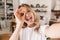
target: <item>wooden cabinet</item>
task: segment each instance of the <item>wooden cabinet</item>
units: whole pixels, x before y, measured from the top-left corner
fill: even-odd
[[[0,34],[0,40],[9,40],[9,39],[11,35],[11,33],[7,33],[9,34]]]

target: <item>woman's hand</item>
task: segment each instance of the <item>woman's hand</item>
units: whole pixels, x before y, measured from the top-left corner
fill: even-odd
[[[18,8],[14,13],[14,14],[16,18],[16,28],[14,32],[10,38],[9,40],[18,40],[19,36],[19,34],[23,25],[24,21],[24,16],[21,16],[21,14]]]
[[[18,29],[22,28],[24,21],[25,16],[22,12],[18,11],[21,9],[17,9],[14,13],[14,14],[16,18],[16,29]]]
[[[25,15],[25,13],[20,12],[20,9],[17,9],[14,13],[15,17],[19,18],[18,19],[18,20],[23,21],[24,21]]]

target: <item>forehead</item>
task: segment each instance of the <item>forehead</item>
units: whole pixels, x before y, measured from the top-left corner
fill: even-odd
[[[33,14],[33,11],[30,10],[30,11],[26,13]]]
[[[20,7],[22,8],[18,8],[21,10],[27,10],[27,7]]]

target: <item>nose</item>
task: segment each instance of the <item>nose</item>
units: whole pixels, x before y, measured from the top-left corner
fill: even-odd
[[[29,15],[30,14],[25,15],[28,17]]]

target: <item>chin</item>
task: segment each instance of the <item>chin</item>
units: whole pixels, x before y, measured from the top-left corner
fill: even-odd
[[[33,24],[33,22],[28,22],[29,24]]]

